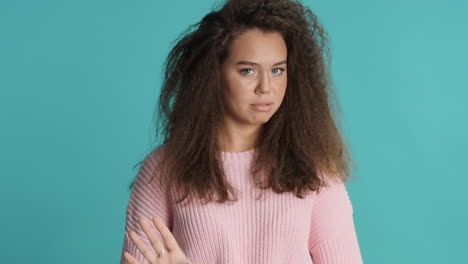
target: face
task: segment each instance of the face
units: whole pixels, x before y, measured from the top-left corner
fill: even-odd
[[[283,100],[287,84],[287,74],[286,69],[287,49],[286,44],[281,34],[276,32],[272,33],[266,33],[258,29],[251,29],[239,36],[230,43],[229,55],[223,63],[221,69],[222,81],[224,85],[224,100],[226,111],[225,122],[229,126],[260,126],[268,121],[280,106]],[[269,103],[269,106],[262,106],[257,104]]]

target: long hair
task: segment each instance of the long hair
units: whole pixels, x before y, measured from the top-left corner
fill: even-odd
[[[227,0],[220,8],[209,13],[199,22],[190,26],[176,41],[165,62],[164,76],[157,114],[156,130],[164,135],[164,162],[158,162],[160,170],[153,175],[165,189],[174,188],[174,193],[183,194],[177,203],[196,196],[206,203],[214,200],[213,195],[218,195],[217,202],[238,201],[234,189],[226,179],[220,160],[220,150],[217,140],[225,112],[222,99],[223,89],[220,70],[222,62],[227,58],[230,42],[248,29],[257,28],[265,32],[280,32],[287,46],[287,87],[282,104],[278,110],[262,128],[255,145],[256,150],[252,170],[256,186],[262,189],[271,188],[275,193],[292,192],[300,199],[308,191],[318,191],[327,184],[327,179],[336,178],[346,183],[350,175],[349,165],[352,161],[339,127],[341,113],[330,76],[331,56],[326,32],[313,12],[298,1],[290,0]],[[268,177],[261,181],[263,171]],[[234,200],[229,198],[229,193],[234,194]]]

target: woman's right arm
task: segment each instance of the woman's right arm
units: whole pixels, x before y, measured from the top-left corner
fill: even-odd
[[[142,264],[149,264],[146,259],[129,236],[129,231],[131,230],[137,233],[140,239],[145,242],[148,247],[156,254],[144,231],[137,221],[143,216],[150,220],[155,216],[159,217],[170,230],[172,230],[172,223],[173,213],[165,191],[159,188],[157,179],[153,180],[150,184],[147,184],[150,180],[155,170],[157,162],[157,156],[161,151],[161,146],[146,156],[140,168],[134,183],[126,211],[126,218],[125,233],[123,241],[123,245],[120,264],[129,264],[123,255],[124,251],[128,252]],[[157,234],[159,239],[163,240],[153,223],[151,226]]]

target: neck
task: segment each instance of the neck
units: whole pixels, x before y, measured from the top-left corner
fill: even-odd
[[[218,139],[220,149],[224,152],[241,152],[249,150],[254,148],[260,131],[260,126],[246,126],[244,127],[239,127],[228,129],[224,128],[220,133]]]

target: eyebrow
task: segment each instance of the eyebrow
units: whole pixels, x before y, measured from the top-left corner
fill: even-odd
[[[234,65],[253,65],[251,66],[259,65],[258,63],[247,61],[239,61]],[[285,60],[278,62],[272,65],[275,66],[283,64],[287,64],[287,61]]]

